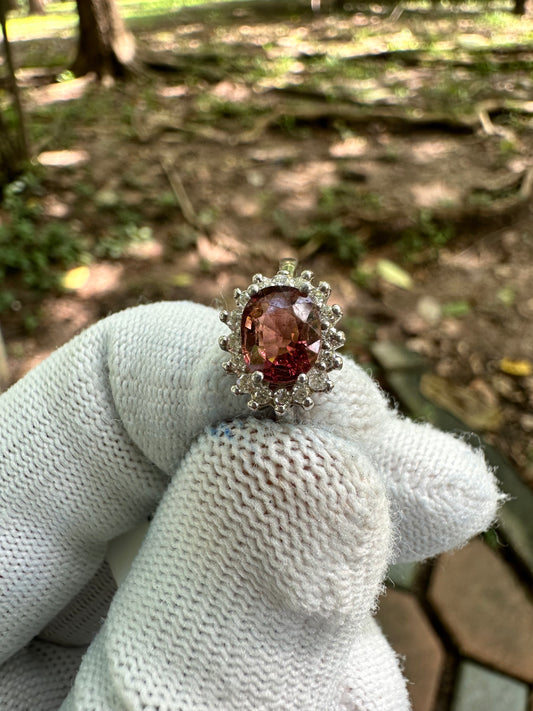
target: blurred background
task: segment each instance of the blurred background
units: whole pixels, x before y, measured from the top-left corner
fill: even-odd
[[[523,0],[498,1],[408,0],[368,3],[346,0],[249,0],[199,4],[192,0],[81,0],[70,2],[0,0],[0,388],[5,388],[82,329],[118,309],[163,299],[189,299],[211,305],[230,301],[233,288],[248,286],[252,273],[274,274],[280,256],[291,256],[333,285],[332,301],[342,304],[348,352],[376,376],[407,414],[461,434],[484,448],[510,498],[495,529],[459,552],[422,565],[393,569],[380,614],[385,631],[404,659],[415,711],[533,711],[533,203],[533,21]]]

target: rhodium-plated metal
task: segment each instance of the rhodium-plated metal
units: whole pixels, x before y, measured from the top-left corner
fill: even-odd
[[[236,395],[249,394],[248,407],[254,411],[270,406],[278,416],[286,413],[292,405],[308,410],[314,406],[313,394],[319,392],[330,392],[334,385],[328,374],[342,367],[342,357],[334,352],[345,343],[345,334],[336,327],[342,315],[342,309],[337,305],[328,305],[327,300],[331,292],[330,285],[322,281],[317,285],[313,284],[314,274],[307,270],[298,275],[296,259],[285,258],[280,261],[277,273],[271,278],[256,273],[246,290],[234,290],[235,306],[232,311],[226,310],[220,311],[220,319],[230,328],[230,333],[219,338],[219,346],[230,356],[221,364],[226,372],[237,377],[231,389]],[[288,291],[295,295],[294,289],[301,296],[308,310],[312,309],[320,328],[320,341],[317,353],[313,355],[314,362],[302,372],[295,374],[293,381],[279,384],[275,378],[276,365],[269,362],[263,352],[268,368],[267,376],[257,366],[251,365],[244,342],[243,314],[247,314],[262,294],[282,294]]]

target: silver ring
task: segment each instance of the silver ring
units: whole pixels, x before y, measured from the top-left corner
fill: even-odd
[[[278,272],[271,278],[256,274],[247,290],[234,290],[235,307],[232,311],[222,310],[219,318],[230,328],[231,334],[220,337],[219,346],[231,356],[223,364],[224,371],[238,377],[231,389],[235,395],[249,394],[248,406],[252,411],[271,406],[277,415],[284,415],[290,407],[296,405],[308,410],[314,406],[313,393],[328,392],[334,387],[328,373],[342,367],[342,357],[334,352],[344,344],[346,335],[335,327],[343,315],[340,306],[326,304],[331,292],[329,284],[323,281],[313,285],[313,273],[308,270],[296,275],[297,260],[288,258],[280,260]]]

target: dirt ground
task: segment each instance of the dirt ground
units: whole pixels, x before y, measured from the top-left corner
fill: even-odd
[[[478,8],[385,6],[329,12],[256,3],[184,10],[177,21],[158,21],[135,31],[139,50],[151,67],[131,83],[103,88],[85,79],[49,84],[27,63],[39,61],[40,45],[15,47],[43,169],[40,187],[27,197],[42,205],[42,220],[65,223],[94,256],[82,270],[66,272],[63,290],[42,295],[28,289],[16,273],[9,273],[2,287],[14,295],[0,316],[13,381],[84,327],[118,309],[160,299],[190,299],[212,305],[230,299],[233,288],[246,286],[254,272],[274,273],[279,255],[293,256],[333,286],[333,299],[343,307],[348,350],[363,364],[373,365],[371,347],[377,340],[400,343],[428,358],[431,368],[423,383],[425,395],[455,414],[508,455],[527,482],[533,486],[533,222],[531,199],[533,179],[533,22],[500,15],[482,18]],[[72,38],[54,40],[53,50],[59,58],[68,53]],[[7,224],[11,217],[0,209],[0,220]]]

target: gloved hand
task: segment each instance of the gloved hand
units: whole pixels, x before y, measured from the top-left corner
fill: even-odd
[[[212,309],[189,303],[164,303],[134,308],[105,319],[65,345],[0,397],[0,709],[48,711],[61,711],[184,710],[404,711],[410,707],[396,658],[371,617],[389,563],[402,560],[420,560],[462,544],[493,521],[500,496],[482,455],[461,440],[399,417],[367,374],[350,360],[336,376],[335,390],[317,397],[315,408],[286,423],[248,416],[245,400],[230,393],[231,379],[222,372],[218,336],[226,330]],[[106,610],[116,588],[104,559],[108,542],[155,512],[148,534],[128,575]],[[81,656],[97,631],[76,675]]]

